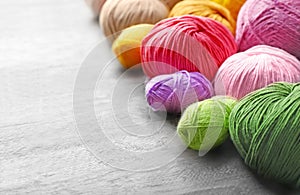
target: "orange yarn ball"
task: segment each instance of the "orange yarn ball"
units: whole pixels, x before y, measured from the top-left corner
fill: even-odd
[[[236,21],[239,12],[242,6],[246,1],[247,0],[210,0],[224,6],[225,7],[231,12],[231,14],[235,19]]]
[[[228,9],[217,3],[213,2],[209,0],[185,0],[176,4],[171,11],[169,15],[169,17],[188,15],[193,15],[207,17],[215,20],[221,23],[227,27],[232,33],[233,34],[235,34],[236,22],[235,20]]]
[[[140,24],[129,27],[123,30],[119,37],[115,40],[112,46],[112,49],[119,61],[123,66],[125,68],[129,68],[140,63],[141,61],[140,53],[140,49],[141,43],[143,39],[151,30],[154,26],[155,25],[149,24]]]

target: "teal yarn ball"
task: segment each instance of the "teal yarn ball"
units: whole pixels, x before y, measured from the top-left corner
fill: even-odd
[[[188,147],[195,150],[203,151],[207,151],[222,144],[227,138],[229,134],[228,132],[229,118],[230,113],[233,108],[236,104],[237,100],[229,97],[221,96],[214,96],[216,97],[199,102],[195,103],[191,105],[186,109],[181,117],[177,127],[177,132],[179,136]]]
[[[231,138],[235,146],[247,165],[261,175],[267,178],[275,179],[277,181],[298,188],[300,187],[300,83],[287,83],[281,82],[272,84],[262,89],[256,91],[243,98],[235,107],[232,111],[229,121],[229,129]]]

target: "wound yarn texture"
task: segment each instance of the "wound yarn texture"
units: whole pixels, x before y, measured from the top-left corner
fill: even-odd
[[[189,148],[196,150],[203,151],[207,151],[220,145],[226,140],[229,134],[228,129],[229,116],[233,107],[236,105],[237,101],[233,98],[222,96],[215,96],[213,98],[198,102],[191,105],[185,110],[178,124],[177,129],[178,134],[185,144],[189,146]]]
[[[146,85],[145,94],[146,92],[146,99],[150,107],[155,111],[166,111],[170,113],[179,113],[181,112],[192,103],[202,100],[207,99],[213,96],[213,89],[212,85],[209,80],[205,78],[201,73],[195,72],[180,71],[173,74],[166,75],[162,75],[152,78]]]
[[[180,70],[186,70],[190,72],[199,72],[211,81],[213,79],[218,69],[224,61],[226,59],[237,51],[236,43],[232,34],[225,26],[209,18],[190,15],[184,15],[186,16],[174,17],[165,19],[155,25],[149,34],[142,40],[141,53],[142,67],[145,75],[151,78],[158,75],[174,73]]]
[[[154,24],[163,19],[167,17],[169,13],[169,9],[165,4],[158,0],[107,0],[102,9],[100,14],[99,21],[101,28],[105,35],[111,40],[115,40],[122,30],[133,25],[145,23],[150,24]]]
[[[233,34],[235,34],[236,22],[235,20],[228,9],[217,3],[213,2],[209,0],[185,0],[178,3],[174,6],[170,12],[169,17],[188,15],[193,15],[207,17],[215,20],[221,23],[229,29],[232,33]]]
[[[231,14],[235,19],[236,20],[238,16],[239,12],[241,8],[245,2],[247,0],[210,0],[217,3],[227,8],[231,13]]]
[[[282,82],[272,84],[265,88],[255,91],[241,100],[234,108],[230,116],[229,124],[230,136],[235,146],[247,165],[258,172],[257,173],[266,177],[274,179],[280,182],[285,183],[298,188],[300,187],[300,83],[286,83]]]
[[[255,46],[248,50],[233,55],[226,60],[218,71],[214,83],[215,93],[218,95],[223,95],[225,94],[240,99],[251,92],[264,87],[272,83],[283,81],[295,83],[296,82],[300,82],[300,62],[295,57],[281,49],[264,45],[258,45],[260,46]]]
[[[241,9],[238,18],[237,22],[236,37],[236,41],[238,45],[240,51],[244,51],[252,47],[252,46],[264,44],[279,48],[284,50],[295,56],[299,59],[300,57],[300,31],[299,27],[300,21],[300,0],[247,0]]]

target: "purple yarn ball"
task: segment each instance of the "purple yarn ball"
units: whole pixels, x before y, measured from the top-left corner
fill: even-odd
[[[238,17],[236,31],[236,41],[239,47],[239,51],[244,51],[256,45],[267,45],[279,48],[284,50],[295,56],[300,60],[300,0],[247,0],[240,10]]]
[[[204,76],[198,72],[188,72],[184,70],[173,74],[169,74],[157,76],[153,78],[147,83],[145,91],[146,93],[146,99],[150,107],[155,111],[166,111],[170,113],[180,113],[191,104],[206,99],[210,98],[214,95],[214,91],[211,82]]]

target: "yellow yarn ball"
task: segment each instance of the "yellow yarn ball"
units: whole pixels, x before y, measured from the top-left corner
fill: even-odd
[[[179,16],[186,15],[193,15],[207,17],[215,20],[221,23],[229,29],[232,33],[233,34],[235,34],[236,22],[234,18],[232,16],[229,10],[223,6],[217,3],[213,2],[209,0],[185,0],[176,4],[171,11],[169,15],[169,17]]]
[[[120,33],[124,29],[133,25],[145,23],[150,24],[154,24],[163,19],[168,17],[169,11],[167,6],[159,0],[107,0],[103,7],[101,11],[99,22],[102,29],[104,33],[110,40],[114,40]]]
[[[151,30],[154,26],[155,25],[149,24],[138,24],[125,29],[122,32],[119,36],[114,42],[112,46],[112,49],[119,61],[123,66],[125,68],[129,68],[141,62],[140,53],[140,46],[143,39]]]
[[[210,0],[224,6],[225,7],[231,12],[231,14],[235,19],[236,20],[240,9],[242,5],[247,1],[245,0]]]

